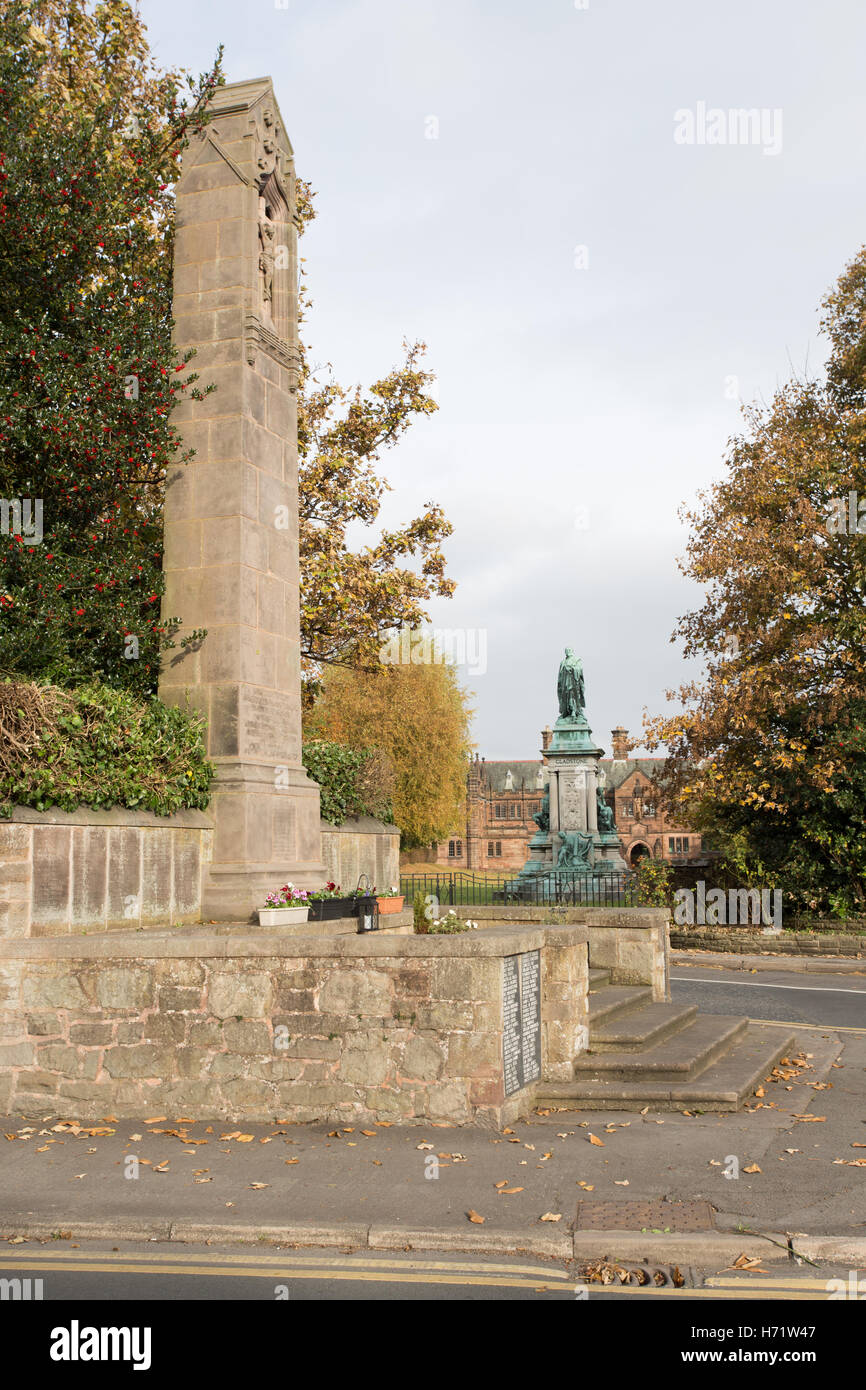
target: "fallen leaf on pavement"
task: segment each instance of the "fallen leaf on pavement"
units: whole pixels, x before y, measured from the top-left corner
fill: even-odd
[[[553,1213],[549,1212],[544,1214],[540,1218],[540,1222],[557,1222],[561,1220],[561,1213]]]
[[[745,1167],[743,1171],[750,1174],[757,1173],[761,1173],[762,1169],[755,1163]]]
[[[761,1257],[752,1257],[742,1252],[729,1268],[733,1269],[744,1270],[750,1272],[768,1273],[768,1271],[762,1267]]]
[[[629,1180],[614,1180],[614,1185],[618,1185],[627,1186],[629,1185]]]
[[[593,1134],[589,1132],[588,1139],[591,1144],[598,1146],[605,1146],[604,1141]]]
[[[466,1213],[470,1222],[477,1224],[483,1224],[486,1219],[470,1208]]]
[[[248,1185],[251,1189],[258,1190],[266,1188],[271,1185],[267,1183],[257,1182],[253,1182]]]
[[[504,1187],[499,1190],[499,1195],[513,1195],[524,1191],[524,1187]]]
[[[163,1116],[149,1118],[144,1121],[145,1124],[152,1124],[161,1123],[167,1120],[167,1116],[163,1115]]]
[[[508,1186],[508,1180],[500,1180],[494,1184],[495,1189],[500,1189],[504,1188]]]

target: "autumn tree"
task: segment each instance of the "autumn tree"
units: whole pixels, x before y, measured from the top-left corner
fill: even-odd
[[[301,651],[309,698],[316,690],[316,679],[323,666],[339,664],[375,670],[384,640],[395,628],[414,628],[426,621],[425,603],[433,597],[451,596],[456,584],[446,577],[442,543],[453,531],[440,506],[428,501],[422,514],[355,549],[346,536],[351,525],[374,528],[388,483],[375,468],[385,450],[394,446],[414,421],[438,409],[430,391],[434,374],[423,365],[424,343],[403,344],[403,361],[365,390],[360,385],[349,389],[335,382],[329,368],[315,369],[311,364],[310,347],[302,342],[299,394],[299,516],[301,596]],[[298,181],[298,206],[301,230],[315,217],[314,196],[308,183]],[[300,296],[301,332],[312,302],[304,284]]]
[[[682,712],[649,720],[650,745],[668,744],[665,797],[676,817],[713,838],[742,883],[782,886],[789,907],[846,914],[866,906],[866,456],[866,247],[846,269],[825,301],[821,326],[831,350],[820,380],[794,380],[778,391],[768,405],[747,410],[745,430],[730,442],[724,478],[700,496],[698,508],[684,513],[692,529],[683,572],[707,587],[703,605],[681,619],[673,636],[683,639],[685,655],[704,658],[705,675],[677,692]]]
[[[452,833],[464,820],[467,762],[470,752],[468,694],[459,686],[454,668],[450,664],[433,662],[428,664],[381,666],[374,671],[356,671],[335,666],[325,670],[318,701],[305,718],[305,741],[320,738],[357,748],[378,748],[387,754],[394,771],[393,819],[401,831],[403,848],[429,844]]]

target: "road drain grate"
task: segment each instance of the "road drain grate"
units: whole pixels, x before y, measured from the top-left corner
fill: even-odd
[[[578,1204],[576,1230],[633,1231],[652,1233],[703,1231],[714,1229],[714,1210],[709,1202],[701,1200],[679,1202],[659,1200],[643,1202],[581,1200]]]

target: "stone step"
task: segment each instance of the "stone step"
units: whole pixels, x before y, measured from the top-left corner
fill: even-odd
[[[699,1016],[683,1030],[643,1051],[637,1050],[580,1054],[574,1061],[575,1075],[589,1080],[648,1081],[675,1083],[695,1078],[722,1054],[746,1029],[748,1021],[744,1018],[715,1015]]]
[[[611,976],[609,969],[595,968],[589,968],[589,990],[592,991],[600,989],[609,984]]]
[[[562,1123],[557,1110],[596,1111],[639,1111],[648,1106],[653,1111],[679,1111],[685,1109],[718,1112],[736,1111],[753,1094],[757,1086],[768,1077],[774,1066],[794,1045],[794,1036],[777,1027],[750,1023],[727,1051],[696,1078],[665,1085],[658,1077],[635,1081],[578,1077],[574,1081],[542,1083],[537,1092],[536,1108],[553,1110],[547,1121]]]
[[[652,1002],[636,1010],[607,1019],[597,1025],[593,1019],[591,1027],[589,1045],[592,1053],[618,1050],[627,1052],[646,1049],[682,1030],[695,1019],[698,1010],[696,1005],[677,1005],[660,1002]]]
[[[652,1002],[652,989],[646,986],[608,986],[591,993],[589,999],[590,1035],[603,1020],[607,1021]]]

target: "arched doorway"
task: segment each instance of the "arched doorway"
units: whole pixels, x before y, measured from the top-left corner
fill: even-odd
[[[632,868],[636,867],[640,860],[651,857],[651,852],[649,847],[646,843],[638,841],[629,848],[628,855],[629,864]]]

